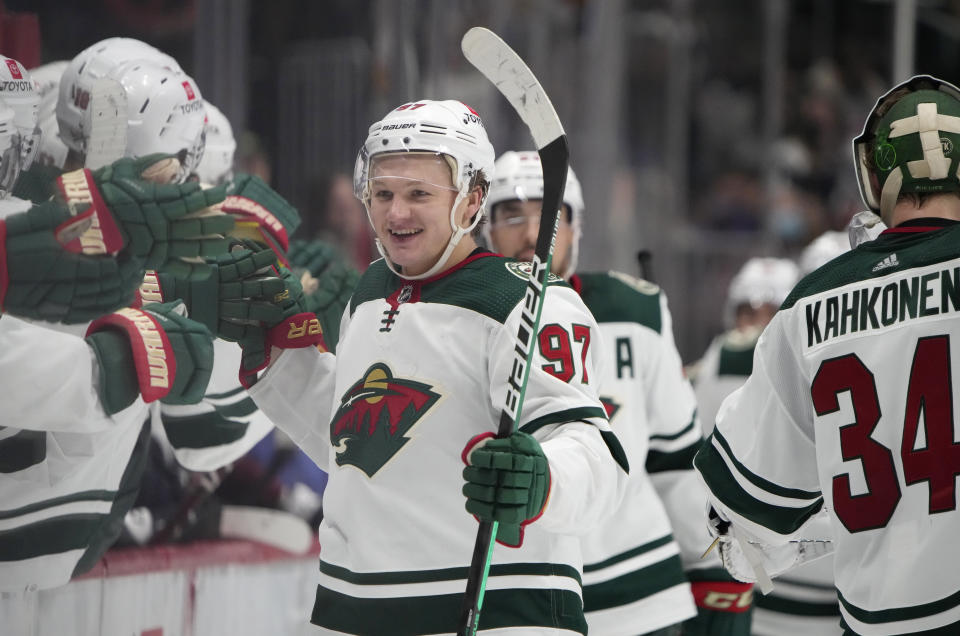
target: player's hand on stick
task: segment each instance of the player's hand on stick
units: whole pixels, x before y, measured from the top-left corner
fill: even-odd
[[[466,510],[482,521],[498,522],[497,541],[512,547],[521,547],[525,526],[537,519],[545,509],[550,489],[550,474],[548,462],[538,442],[530,435],[519,431],[503,438],[495,438],[491,432],[473,437],[464,449],[462,456],[467,465],[463,471],[464,485],[462,491],[466,499]]]
[[[60,202],[49,201],[0,221],[0,311],[27,318],[54,322],[75,323],[86,322],[131,303],[144,273],[144,259],[126,252],[116,255],[89,255],[64,249],[54,236],[59,228],[74,221],[68,208]]]
[[[56,180],[60,197],[70,209],[75,221],[60,228],[57,237],[69,250],[91,254],[116,254],[124,251],[136,258],[143,258],[147,268],[165,271],[182,277],[203,276],[207,269],[195,259],[226,253],[229,241],[224,236],[233,228],[233,218],[212,207],[224,200],[224,187],[203,190],[198,183],[164,183],[167,163],[176,159],[162,155],[152,155],[138,159],[126,158],[92,172],[85,169],[63,174]],[[145,180],[145,176],[162,183]]]
[[[181,302],[145,305],[142,309],[124,308],[95,320],[87,330],[87,342],[93,349],[99,364],[100,390],[101,400],[107,413],[114,413],[129,405],[139,393],[145,402],[159,401],[171,404],[194,404],[204,396],[213,365],[213,336],[205,326],[182,315],[185,310]]]

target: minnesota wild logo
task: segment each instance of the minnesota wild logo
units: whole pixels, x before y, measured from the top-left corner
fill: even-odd
[[[331,441],[336,453],[337,465],[354,465],[371,477],[391,459],[408,441],[406,434],[416,422],[420,420],[441,396],[433,391],[431,386],[420,382],[395,378],[388,366],[377,362],[366,371],[363,378],[346,391],[341,400],[341,404],[330,425]]]

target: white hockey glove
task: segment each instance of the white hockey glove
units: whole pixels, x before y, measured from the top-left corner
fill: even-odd
[[[755,583],[762,593],[767,594],[772,590],[773,586],[771,579],[803,563],[825,556],[833,551],[833,543],[825,539],[816,540],[802,539],[791,541],[781,545],[773,545],[762,542],[748,532],[735,526],[711,505],[708,515],[708,528],[712,536],[716,537],[722,562],[726,570],[737,580]]]

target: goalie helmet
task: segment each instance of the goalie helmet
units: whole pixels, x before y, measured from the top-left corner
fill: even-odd
[[[748,260],[733,278],[729,287],[725,313],[728,326],[733,326],[738,306],[748,305],[756,309],[765,304],[769,304],[779,307],[793,289],[799,278],[799,269],[793,261],[783,258],[755,257]]]
[[[867,119],[862,134],[853,141],[854,158],[861,194],[865,203],[888,224],[899,195],[903,193],[921,194],[960,191],[960,88],[931,76],[919,75],[897,86],[879,99]]]
[[[70,62],[66,60],[52,62],[35,68],[30,71],[40,96],[39,115],[39,124],[41,131],[40,142],[36,160],[39,164],[50,165],[62,168],[66,160],[68,149],[59,137],[59,128],[56,116],[56,108],[59,92],[59,86],[62,74]]]
[[[93,80],[105,77],[117,67],[136,60],[148,60],[175,73],[183,73],[175,59],[144,42],[135,39],[114,37],[97,42],[78,54],[68,63],[61,76],[56,109],[58,124],[61,138],[68,148],[82,155],[86,153],[86,144],[91,119],[88,110],[91,89]]]
[[[435,265],[421,275],[404,277],[412,280],[426,278],[440,271],[459,241],[481,221],[488,192],[485,186],[480,207],[471,225],[466,228],[459,227],[455,220],[456,209],[469,192],[474,177],[481,171],[488,180],[493,178],[495,154],[480,117],[473,109],[459,101],[451,100],[437,101],[422,100],[402,105],[371,126],[365,142],[358,155],[354,173],[354,193],[365,205],[369,216],[371,163],[380,155],[402,153],[433,153],[444,157],[451,166],[453,183],[458,193],[450,212],[451,237],[445,250]],[[376,244],[388,267],[398,275],[402,275],[394,269],[378,239]]]
[[[234,154],[237,146],[230,122],[220,110],[208,101],[206,103],[205,147],[202,158],[196,171],[200,181],[207,184],[216,185],[231,180],[233,175]]]
[[[535,151],[508,151],[498,158],[494,167],[495,177],[491,184],[488,202],[491,212],[497,204],[512,200],[542,200],[544,192],[543,172],[539,154]],[[567,279],[575,272],[578,259],[579,243],[582,232],[582,216],[585,207],[580,184],[572,168],[568,168],[562,203],[569,207],[573,238],[566,271],[561,273],[562,277]],[[488,226],[484,226],[484,232],[488,245],[491,244]]]

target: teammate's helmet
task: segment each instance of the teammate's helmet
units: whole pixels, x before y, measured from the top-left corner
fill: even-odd
[[[205,104],[207,118],[205,130],[205,146],[202,158],[196,171],[200,181],[209,184],[216,185],[232,179],[234,156],[237,144],[229,121],[217,107],[206,100]]]
[[[135,60],[148,60],[177,73],[183,73],[175,59],[144,42],[135,39],[114,37],[97,42],[75,56],[64,70],[61,77],[56,111],[61,138],[69,148],[81,154],[85,154],[91,119],[88,109],[92,81],[106,76],[117,67]]]
[[[22,171],[29,168],[39,147],[40,131],[38,124],[38,113],[40,98],[31,76],[21,64],[13,59],[0,56],[0,196],[7,196]]]
[[[469,191],[472,181],[481,171],[488,181],[493,178],[495,154],[480,117],[473,109],[459,101],[451,100],[437,101],[421,100],[402,105],[371,126],[366,140],[358,155],[354,175],[354,192],[367,208],[369,217],[369,184],[371,164],[378,155],[401,153],[435,153],[445,158],[451,166],[453,181],[458,193],[450,212],[450,222],[453,233],[446,249],[436,264],[423,274],[406,278],[419,279],[431,276],[441,269],[461,238],[472,230],[481,219],[488,192],[487,184],[483,184],[484,192],[480,208],[469,228],[459,227],[455,221],[455,211]],[[378,240],[377,247],[392,270],[392,265]]]
[[[932,193],[960,191],[960,89],[944,81],[920,74],[897,86],[880,98],[868,117],[862,134],[853,141],[854,158],[861,195],[869,208],[880,215],[886,224],[890,224],[890,215],[901,193]]]
[[[801,275],[806,275],[849,250],[850,244],[847,233],[839,231],[826,231],[808,244],[801,253],[799,261]]]
[[[728,325],[732,325],[738,307],[747,304],[755,308],[768,303],[777,306],[781,305],[792,290],[799,278],[799,269],[793,261],[783,258],[755,257],[748,260],[733,278],[729,287],[726,308],[726,318]]]
[[[69,63],[66,59],[49,63],[30,70],[35,85],[40,96],[39,115],[39,124],[41,131],[40,143],[36,161],[45,165],[52,165],[62,169],[69,150],[59,137],[59,128],[56,117],[56,107],[59,94],[59,86],[62,75]]]
[[[542,200],[544,191],[542,167],[539,154],[535,151],[507,151],[497,159],[494,169],[495,177],[492,182],[488,202],[492,214],[494,207],[499,203],[514,200]],[[569,208],[573,237],[567,271],[562,273],[563,278],[567,278],[574,273],[578,260],[579,242],[582,231],[582,215],[585,207],[580,184],[573,170],[569,167],[562,202]],[[489,245],[490,242],[489,228],[483,228]]]

